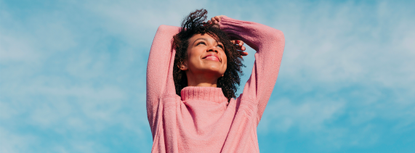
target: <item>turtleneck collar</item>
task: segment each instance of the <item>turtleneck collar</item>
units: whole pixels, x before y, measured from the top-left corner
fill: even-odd
[[[229,100],[224,96],[221,88],[211,87],[203,87],[190,86],[183,88],[181,91],[181,97],[182,101],[195,100],[202,100],[215,102],[219,103],[226,102]]]

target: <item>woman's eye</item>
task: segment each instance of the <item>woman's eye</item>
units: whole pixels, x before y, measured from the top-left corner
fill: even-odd
[[[203,44],[204,46],[205,44],[205,42],[198,42],[197,45]]]
[[[224,49],[223,45],[216,45],[222,49]]]

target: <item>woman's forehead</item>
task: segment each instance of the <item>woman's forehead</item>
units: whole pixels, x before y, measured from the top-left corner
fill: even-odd
[[[202,34],[195,34],[188,40],[193,43],[195,41],[199,39],[204,39],[208,41],[212,41],[221,42],[218,36],[214,34],[206,33]]]

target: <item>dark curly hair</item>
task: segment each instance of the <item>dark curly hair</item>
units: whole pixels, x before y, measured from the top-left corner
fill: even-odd
[[[224,49],[227,59],[227,68],[225,72],[223,77],[218,78],[217,83],[217,87],[223,88],[222,89],[224,96],[228,98],[228,102],[232,98],[236,98],[237,85],[240,86],[240,79],[239,75],[242,74],[241,66],[245,66],[242,63],[242,58],[240,54],[237,50],[235,46],[231,41],[228,35],[216,26],[204,22],[207,17],[207,12],[204,8],[191,13],[186,17],[182,23],[182,27],[179,33],[174,36],[173,48],[174,47],[176,51],[174,62],[173,76],[177,95],[181,96],[181,90],[188,85],[186,73],[179,68],[182,62],[187,59],[187,50],[189,42],[188,41],[193,35],[198,34],[207,34],[223,44],[225,49]]]

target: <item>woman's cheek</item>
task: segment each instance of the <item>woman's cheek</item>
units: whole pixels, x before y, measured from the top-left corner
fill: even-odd
[[[227,61],[225,60],[222,61],[223,64],[222,65],[221,72],[220,73],[224,74],[226,72],[227,68]]]

